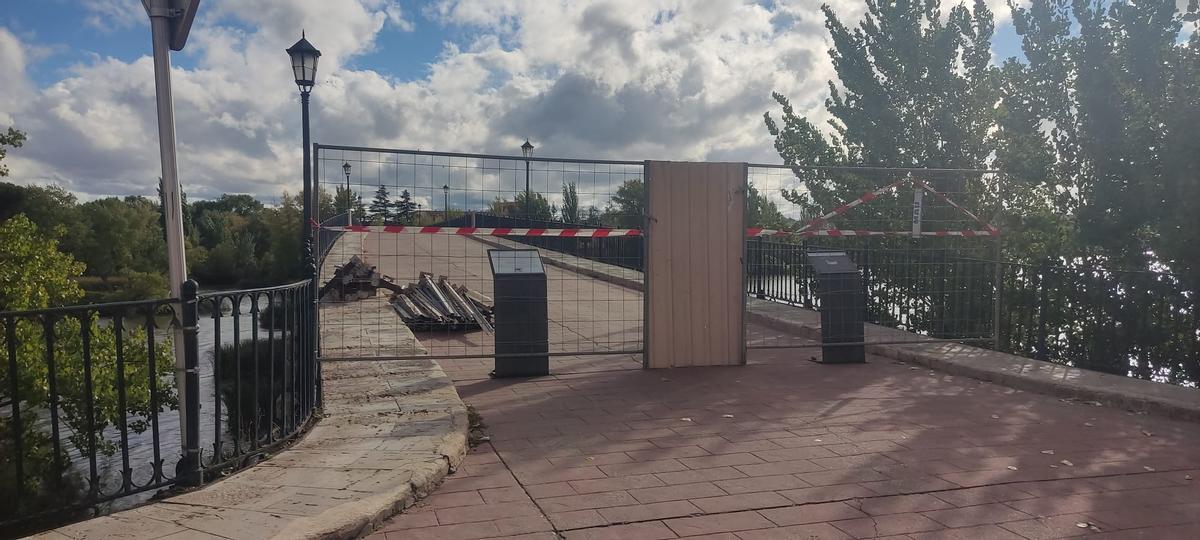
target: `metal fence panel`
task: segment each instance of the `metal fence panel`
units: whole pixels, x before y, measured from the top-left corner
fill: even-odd
[[[643,164],[638,162],[533,158],[316,145],[316,174],[318,189],[333,201],[362,200],[363,216],[333,244],[321,268],[321,358],[483,358],[496,356],[493,333],[495,294],[487,251],[501,249],[537,249],[547,269],[548,338],[531,338],[551,356],[640,354],[642,350],[642,237]],[[350,277],[352,258],[359,264],[356,277]]]
[[[762,331],[761,324],[783,319],[818,328],[824,293],[836,294],[849,291],[821,290],[821,281],[812,269],[810,253],[844,251],[858,268],[864,313],[856,315],[871,324],[901,331],[869,331],[860,339],[846,340],[846,346],[888,342],[908,343],[948,340],[990,344],[995,340],[997,274],[994,254],[1001,232],[991,225],[1000,179],[993,171],[830,167],[792,168],[773,166],[750,166],[748,207],[747,284],[751,318],[760,324],[747,332],[747,348],[799,348],[820,346],[814,336]],[[790,311],[773,308],[771,317],[753,316],[769,304],[795,307]],[[826,309],[851,309],[840,304]]]

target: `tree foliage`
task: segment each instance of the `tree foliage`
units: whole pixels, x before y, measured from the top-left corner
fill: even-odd
[[[371,222],[378,225],[392,224],[394,220],[393,213],[394,206],[390,198],[389,192],[385,186],[381,185],[376,191],[373,199],[368,208]]]
[[[995,123],[999,70],[991,64],[991,41],[994,30],[993,16],[983,0],[975,0],[971,9],[960,3],[943,14],[940,2],[929,0],[907,0],[895,2],[868,1],[866,16],[855,29],[847,26],[827,4],[822,9],[833,45],[830,54],[839,81],[829,81],[829,97],[824,104],[830,115],[829,136],[795,111],[787,98],[777,92],[772,95],[782,108],[782,126],[767,112],[763,119],[785,164],[795,167],[798,175],[808,180],[805,191],[785,193],[786,198],[813,215],[880,186],[878,179],[865,176],[800,170],[801,165],[856,165],[893,167],[982,168],[994,150],[989,133]]]
[[[828,5],[824,10],[837,81],[831,81],[825,107],[831,119],[826,130],[798,113],[785,96],[774,94],[783,112],[777,119],[768,112],[763,119],[781,157],[805,184],[804,189],[783,194],[806,212],[824,212],[885,183],[883,177],[808,169],[813,165],[1001,169],[1000,185],[985,175],[964,179],[980,187],[956,201],[976,209],[1001,210],[1005,259],[1040,265],[1063,265],[1063,272],[1099,288],[1079,305],[1043,305],[1039,316],[1074,321],[1070,333],[1092,332],[1089,349],[1071,358],[1085,367],[1126,374],[1137,357],[1136,375],[1178,377],[1182,371],[1200,369],[1170,358],[1147,364],[1148,350],[1162,351],[1196,340],[1193,332],[1146,327],[1145,306],[1166,301],[1140,280],[1146,270],[1174,272],[1174,277],[1157,276],[1162,284],[1182,284],[1190,292],[1174,298],[1163,310],[1185,319],[1184,326],[1194,328],[1194,291],[1200,289],[1200,214],[1191,207],[1200,197],[1200,140],[1194,133],[1200,122],[1200,33],[1194,23],[1200,19],[1197,2],[1154,1],[1034,0],[1008,3],[1024,57],[1009,59],[997,67],[991,61],[992,15],[982,0],[941,11],[940,2],[930,0],[868,1],[865,18],[853,29],[845,25]],[[1010,309],[1027,309],[1037,299],[1015,294],[1005,298]],[[1102,311],[1109,314],[1103,324],[1086,322]],[[1135,272],[1104,272],[1104,267]],[[870,211],[870,203],[854,211]],[[1182,30],[1191,21],[1190,36]],[[1084,316],[1070,310],[1086,308]]]
[[[394,216],[399,225],[409,225],[414,224],[416,213],[417,204],[412,199],[411,195],[407,189],[401,191],[399,199],[394,204]]]
[[[26,139],[26,135],[22,132],[10,126],[5,133],[0,133],[0,177],[4,177],[9,175],[9,169],[2,163],[7,155],[7,147],[18,148],[22,146]]]
[[[22,213],[40,229],[59,237],[59,248],[87,265],[85,273],[80,279],[91,301],[161,298],[167,294],[165,240],[160,202],[143,197],[105,198],[79,204],[73,195],[57,187],[21,186],[0,182],[0,223]],[[213,200],[189,201],[184,197],[185,246],[188,258],[189,273],[207,286],[254,285],[282,282],[298,276],[301,249],[299,199],[285,195],[279,205],[267,206],[246,194],[225,195]]]
[[[143,327],[146,314],[131,313],[119,337],[116,323],[103,323],[95,312],[76,315],[12,317],[5,324],[14,324],[15,341],[9,344],[8,329],[0,333],[0,350],[15,350],[15,373],[7,361],[0,364],[0,393],[21,408],[22,449],[16,451],[14,432],[19,428],[12,414],[0,415],[0,495],[13,502],[0,511],[0,517],[45,505],[62,505],[62,498],[78,496],[65,487],[79,482],[65,470],[55,470],[52,440],[35,419],[51,405],[50,387],[56,388],[64,441],[58,461],[69,464],[71,455],[112,454],[117,446],[105,434],[123,424],[134,434],[148,430],[150,414],[156,412],[150,390],[151,372],[159,391],[155,396],[159,411],[176,407],[171,342],[162,340],[149,346]],[[85,266],[59,250],[56,237],[42,233],[25,215],[16,215],[0,224],[0,311],[39,309],[78,303],[84,294],[76,281]],[[24,468],[23,490],[30,495],[18,502],[15,492],[17,459]],[[52,356],[55,370],[52,382],[46,342],[52,335],[54,344]],[[124,389],[123,406],[117,390]],[[116,364],[120,348],[122,365]],[[91,362],[85,362],[85,346]],[[8,395],[15,386],[17,396]],[[123,375],[123,386],[116,382]]]
[[[1200,121],[1200,34],[1193,32],[1186,42],[1180,38],[1185,19],[1196,20],[1196,1],[1184,12],[1178,12],[1175,2],[1114,2],[1110,4],[1062,0],[1034,0],[1027,6],[1012,5],[1014,27],[1021,38],[1026,61],[1011,59],[1004,64],[1006,80],[997,161],[1022,183],[1044,193],[1052,210],[1071,217],[1075,237],[1062,244],[1072,258],[1084,258],[1116,267],[1147,269],[1164,266],[1187,278],[1192,289],[1200,284],[1200,215],[1192,207],[1200,195],[1200,140],[1195,134]]]
[[[780,230],[793,229],[794,222],[783,215],[774,201],[760,193],[758,189],[751,183],[747,190],[747,222],[749,226]]]
[[[641,228],[643,224],[646,197],[645,184],[641,178],[624,181],[615,191],[604,209],[602,220],[606,226],[622,228]]]
[[[564,182],[562,188],[563,203],[561,209],[561,217],[563,222],[568,223],[581,223],[581,218],[579,200],[577,192],[576,183],[572,182],[568,183]]]
[[[497,196],[489,205],[488,211],[494,215],[526,218],[535,220],[548,221],[554,220],[558,210],[546,197],[539,193],[531,192],[527,199],[525,191],[517,193],[512,201]]]

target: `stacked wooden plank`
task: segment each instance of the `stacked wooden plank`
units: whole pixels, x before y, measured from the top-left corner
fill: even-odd
[[[406,325],[416,331],[460,330],[460,331],[481,329],[489,333],[493,332],[492,321],[494,305],[490,299],[461,285],[455,285],[442,276],[435,282],[431,273],[421,272],[417,283],[411,283],[399,289],[390,299],[391,304]]]

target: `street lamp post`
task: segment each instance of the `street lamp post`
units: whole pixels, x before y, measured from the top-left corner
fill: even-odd
[[[527,221],[532,219],[532,204],[530,188],[530,159],[533,153],[534,147],[527,139],[521,147],[523,157],[525,158],[525,170],[526,174],[525,185],[525,212]]]
[[[309,99],[311,90],[315,83],[315,77],[318,61],[322,53],[307,41],[302,31],[302,38],[286,50],[290,58],[296,84],[300,92],[302,109],[303,187],[303,199],[302,236],[306,250],[304,262],[315,266],[315,262],[312,243],[312,224],[315,220],[314,191],[312,184],[312,168],[310,150]]]
[[[346,210],[347,216],[347,225],[353,225],[353,207],[354,197],[351,188],[350,178],[352,167],[348,162],[344,162],[342,167],[346,178],[346,196],[347,206]]]
[[[444,185],[442,189],[444,193],[444,212],[443,221],[445,222],[449,220],[448,209],[448,193],[450,189],[448,185]]]
[[[303,320],[307,336],[301,338],[305,351],[302,357],[308,359],[304,377],[307,387],[304,393],[311,398],[314,405],[320,407],[323,401],[323,396],[320,364],[317,360],[319,347],[319,327],[318,316],[319,287],[317,255],[313,235],[315,219],[319,211],[314,201],[317,191],[313,184],[309,116],[309,95],[314,84],[320,51],[307,41],[302,30],[302,38],[286,51],[290,58],[295,81],[301,95],[302,116],[303,192],[302,238],[304,243],[304,250],[302,264],[310,280],[311,305],[307,309]]]

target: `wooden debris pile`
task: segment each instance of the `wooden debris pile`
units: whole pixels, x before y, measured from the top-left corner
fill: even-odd
[[[391,304],[407,326],[416,331],[465,330],[481,329],[488,333],[494,332],[492,325],[494,305],[491,299],[462,285],[456,285],[448,281],[445,276],[440,276],[435,284],[432,274],[421,272],[417,283],[412,283],[400,288],[390,299]]]
[[[376,267],[368,265],[355,254],[345,265],[337,267],[332,278],[322,286],[320,293],[320,299],[336,301],[346,301],[357,300],[375,296],[380,287],[397,293],[402,288],[394,283],[394,278],[379,273]]]

